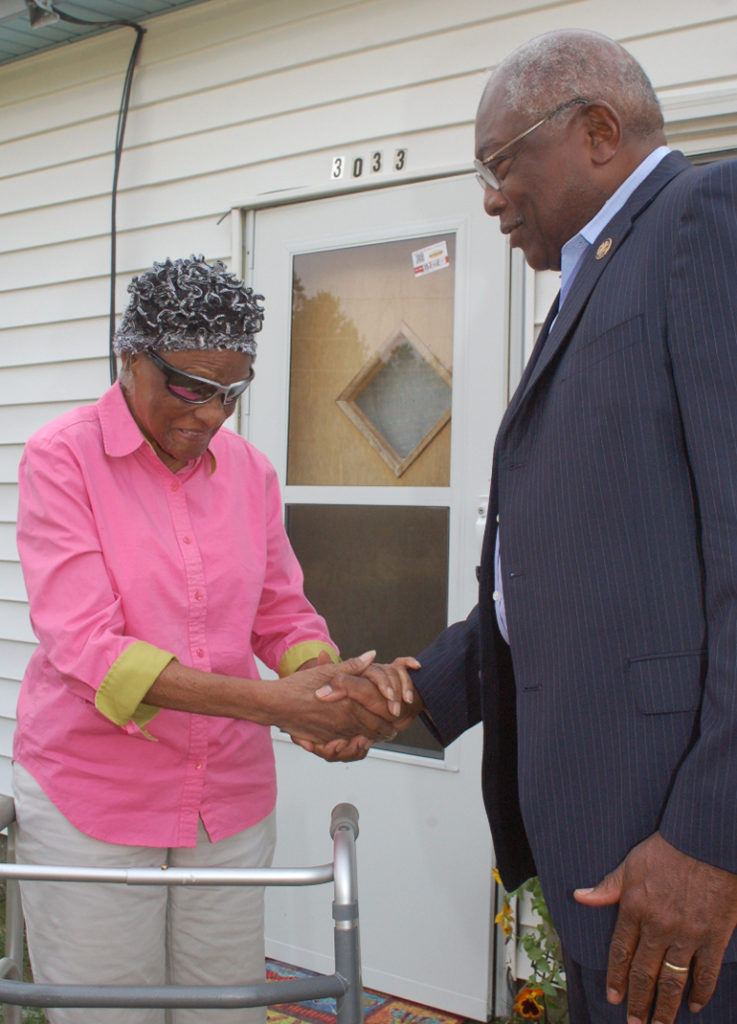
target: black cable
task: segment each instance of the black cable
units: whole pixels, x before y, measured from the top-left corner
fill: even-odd
[[[117,369],[116,359],[113,349],[113,339],[115,331],[116,244],[117,230],[117,199],[118,181],[129,102],[135,66],[145,30],[139,25],[130,25],[136,29],[137,36],[130,56],[125,78],[116,131],[114,171],[111,195],[111,242],[110,265],[110,300],[108,353],[111,385],[117,379]]]
[[[79,25],[92,25],[100,27],[123,26],[133,28],[136,32],[136,39],[129,60],[124,82],[117,123],[114,156],[114,169],[111,193],[111,232],[110,275],[110,300],[108,354],[111,384],[115,382],[117,375],[117,365],[112,345],[115,328],[116,243],[117,235],[117,196],[118,182],[129,103],[134,71],[143,37],[146,31],[141,25],[133,21],[119,19],[98,21],[81,19],[60,10],[51,2],[48,7],[60,20]]]

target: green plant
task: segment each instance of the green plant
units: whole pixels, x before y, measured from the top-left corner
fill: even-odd
[[[531,968],[529,976],[520,983],[519,979],[511,979],[517,990],[510,1017],[499,1019],[499,1024],[534,1020],[547,1024],[568,1024],[565,978],[560,941],[554,928],[543,894],[539,879],[534,877],[512,892],[504,891],[499,873],[494,868],[494,877],[502,892],[502,907],[495,917],[495,924],[501,929],[505,943],[516,941],[518,947],[525,952]],[[515,910],[524,901],[528,902],[533,914],[533,924],[523,926],[515,920]]]

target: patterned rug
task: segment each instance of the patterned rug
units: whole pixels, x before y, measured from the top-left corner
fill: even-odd
[[[461,1017],[367,989],[363,989],[364,1024],[465,1024],[466,1018]],[[335,1024],[335,999],[325,998],[271,1007],[267,1011],[267,1024]],[[267,960],[267,979],[272,980],[283,980],[315,975],[316,972],[294,967],[279,961]]]

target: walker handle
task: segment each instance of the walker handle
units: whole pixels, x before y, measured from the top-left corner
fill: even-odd
[[[350,803],[340,803],[334,807],[331,815],[330,834],[331,838],[334,838],[335,832],[341,829],[350,829],[356,839],[359,833],[358,816],[358,811],[354,805]]]

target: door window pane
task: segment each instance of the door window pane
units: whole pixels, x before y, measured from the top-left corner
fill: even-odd
[[[287,483],[291,485],[350,485],[449,486],[450,473],[451,376],[453,336],[455,239],[453,233],[296,255],[294,261]],[[418,268],[412,254],[441,242],[449,258],[430,273]]]
[[[287,531],[304,572],[306,595],[324,617],[344,658],[376,648],[377,660],[387,662],[399,655],[417,655],[447,624],[448,527],[448,508],[296,504],[286,508]],[[442,747],[418,719],[390,747],[442,758]]]
[[[450,419],[451,399],[450,375],[404,323],[382,353],[370,360],[338,398],[338,404],[398,477],[402,476]]]

